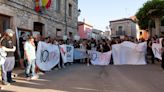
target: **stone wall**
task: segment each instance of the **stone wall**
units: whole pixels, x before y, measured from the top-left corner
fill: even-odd
[[[6,15],[11,17],[11,22],[12,20],[11,26],[14,30],[16,27],[33,31],[34,26],[33,23],[35,22],[39,22],[43,24],[44,24],[44,32],[43,32],[45,36],[49,36],[54,37],[56,36],[56,29],[61,29],[62,33],[63,36],[64,34],[66,25],[65,20],[65,0],[61,0],[61,10],[60,12],[56,12],[54,9],[53,1],[51,7],[47,10],[41,13],[38,13],[34,11],[34,5],[35,7],[33,0],[0,0],[0,10],[1,8],[0,14]],[[67,5],[70,3],[73,7],[73,15],[71,18],[68,16],[68,12],[67,13],[67,32],[72,32],[74,35],[77,31],[77,17],[78,17],[77,13],[78,8],[76,0],[69,0],[67,1]],[[68,10],[68,8],[67,7],[67,12]]]

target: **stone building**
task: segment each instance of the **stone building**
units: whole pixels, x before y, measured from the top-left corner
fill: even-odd
[[[138,39],[142,38],[147,39],[148,37],[148,35],[146,31],[142,30],[140,30],[139,26],[134,19],[130,18],[125,18],[121,19],[110,21],[111,35],[112,39],[114,37],[119,37],[126,36],[133,37]]]
[[[50,0],[52,1],[49,8],[47,9],[41,7],[41,11],[37,12],[35,10],[36,2],[34,2],[38,0],[0,0],[0,30],[1,34],[8,28],[10,28],[14,30],[18,29],[18,37],[20,33],[20,32],[24,31],[31,35],[37,33],[42,35],[46,37],[49,36],[52,38],[58,37],[56,38],[62,38],[64,34],[65,35],[72,38],[77,32],[77,28],[78,28],[77,24],[78,16],[78,0]]]

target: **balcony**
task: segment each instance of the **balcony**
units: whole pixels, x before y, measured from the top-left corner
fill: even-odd
[[[118,36],[122,35],[126,35],[126,32],[121,30],[117,30],[119,31],[116,31],[116,35]]]

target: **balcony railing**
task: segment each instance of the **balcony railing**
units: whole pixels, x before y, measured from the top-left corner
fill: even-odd
[[[121,30],[117,31],[116,30],[116,35],[126,35],[126,32],[124,31],[119,31]]]

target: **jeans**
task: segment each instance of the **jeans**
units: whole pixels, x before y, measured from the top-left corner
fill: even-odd
[[[33,60],[27,61],[26,66],[26,71],[25,69],[26,77],[35,76],[35,59],[31,59]]]

